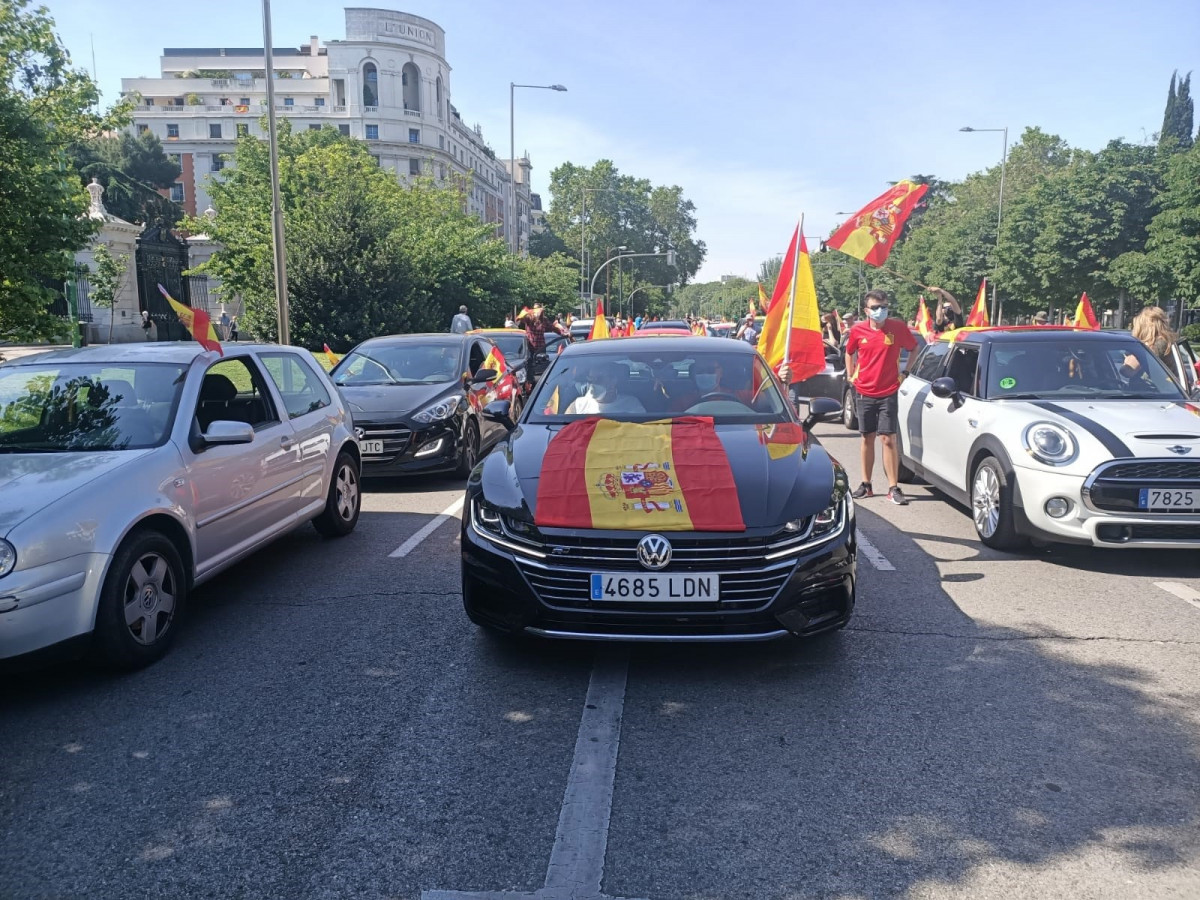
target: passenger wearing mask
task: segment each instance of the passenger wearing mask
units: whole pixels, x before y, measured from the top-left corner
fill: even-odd
[[[611,363],[600,363],[590,369],[587,376],[587,382],[584,392],[572,402],[565,411],[567,415],[596,415],[637,414],[646,412],[643,405],[636,397],[620,394],[621,373],[618,365]]]
[[[936,312],[934,318],[934,328],[936,332],[943,332],[962,327],[964,321],[961,305],[954,296],[947,291],[938,287],[929,287],[930,292],[937,295],[939,299],[936,305]]]

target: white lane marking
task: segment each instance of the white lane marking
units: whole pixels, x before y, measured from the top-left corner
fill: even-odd
[[[857,531],[857,542],[860,551],[877,570],[884,571],[895,571],[895,567],[870,540],[865,537],[861,531]]]
[[[389,554],[389,558],[403,558],[409,554],[447,520],[460,514],[464,505],[465,497],[460,497],[438,515]]]
[[[534,894],[498,891],[465,892],[461,891],[425,890],[421,895],[422,900],[602,900],[601,890],[628,670],[628,647],[600,647],[592,672],[544,886]]]
[[[1200,593],[1194,589],[1182,584],[1173,582],[1153,582],[1155,586],[1167,592],[1199,609],[1200,609]]]

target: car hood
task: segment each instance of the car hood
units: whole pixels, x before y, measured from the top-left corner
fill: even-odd
[[[351,410],[353,417],[370,421],[406,418],[442,397],[454,393],[458,388],[454,382],[428,385],[340,385],[339,390]]]
[[[1097,455],[1087,454],[1092,462],[1098,457],[1175,457],[1200,459],[1200,403],[1179,401],[1137,400],[1071,400],[1067,401],[1031,401],[1022,403],[1032,420],[1036,417],[1054,421],[1097,448]]]
[[[788,520],[814,514],[830,505],[835,485],[835,469],[840,469],[820,444],[810,438],[788,455],[773,459],[753,425],[717,425],[716,431],[728,457],[736,486],[743,520],[748,530],[780,526]],[[564,426],[525,425],[519,427],[484,460],[479,475],[483,492],[488,501],[527,520],[534,520],[543,459],[550,441]]]
[[[113,474],[116,470],[145,456],[151,450],[127,450],[121,451],[65,453],[0,454],[0,536],[4,536],[32,515],[96,480]]]

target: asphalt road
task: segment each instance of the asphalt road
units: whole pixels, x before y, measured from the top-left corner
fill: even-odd
[[[848,630],[816,641],[730,647],[639,646],[627,651],[570,643],[513,649],[483,637],[462,616],[454,520],[426,528],[461,497],[460,482],[389,485],[367,495],[359,528],[349,539],[325,542],[307,527],[197,591],[172,654],[146,671],[120,677],[64,666],[8,680],[0,697],[0,896],[15,898],[298,898],[585,897],[789,900],[811,897],[1189,898],[1200,896],[1200,600],[1200,554],[1054,549],[1005,556],[979,547],[965,511],[919,486],[905,508],[875,498],[859,504],[859,528],[878,552],[861,557],[859,607]],[[857,469],[857,438],[825,425],[823,441],[852,471]]]

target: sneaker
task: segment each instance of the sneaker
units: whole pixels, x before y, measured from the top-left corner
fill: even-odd
[[[898,486],[889,487],[887,498],[889,501],[896,505],[907,505],[909,501],[903,494],[901,490]]]
[[[852,492],[851,496],[855,499],[862,499],[874,496],[873,495],[873,490],[870,483],[865,481],[860,484],[860,486]]]

